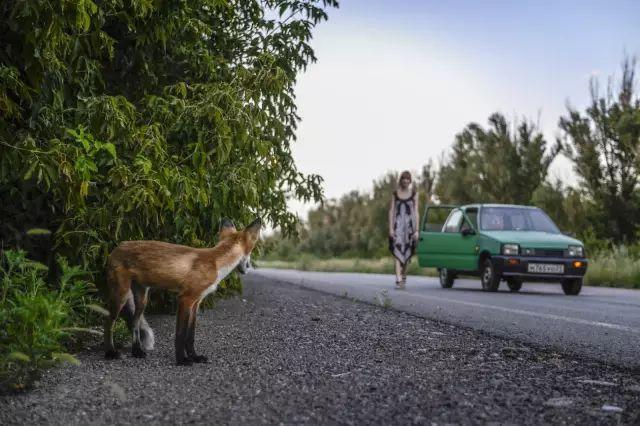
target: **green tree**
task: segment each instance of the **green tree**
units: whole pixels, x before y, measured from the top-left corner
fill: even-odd
[[[450,156],[441,166],[435,191],[441,201],[447,203],[491,202],[525,204],[530,203],[534,191],[545,181],[549,166],[558,153],[559,148],[547,149],[547,143],[544,137],[534,124],[526,120],[519,121],[511,125],[502,114],[496,113],[489,117],[489,128],[486,129],[475,123],[469,124],[461,133],[456,136]]]
[[[0,3],[0,217],[0,240],[4,246],[22,245],[26,228],[37,227],[53,230],[53,250],[82,260],[92,268],[99,267],[116,242],[129,239],[159,239],[198,246],[212,244],[220,217],[229,216],[242,223],[259,214],[288,232],[296,228],[296,216],[286,210],[287,198],[318,201],[322,198],[321,177],[298,172],[290,151],[298,120],[294,91],[297,74],[316,58],[309,44],[314,26],[327,18],[326,9],[337,6],[336,0],[253,0],[133,1],[69,0],[61,1],[7,0]]]
[[[602,238],[612,238],[617,242],[635,239],[637,230],[637,224],[640,219],[640,193],[638,187],[638,174],[640,158],[638,150],[640,146],[640,101],[635,84],[636,59],[625,59],[622,68],[622,78],[617,91],[611,80],[604,95],[600,93],[598,82],[594,79],[591,83],[591,103],[584,114],[569,107],[568,115],[560,119],[559,125],[563,133],[562,143],[564,151],[574,164],[574,169],[580,179],[580,189],[592,202],[592,209],[588,212],[596,228],[597,235]]]
[[[593,207],[592,203],[579,191],[575,188],[571,187],[566,187],[559,179],[552,182],[545,182],[537,188],[532,197],[532,204],[542,208],[554,221],[563,232],[570,232],[580,236],[592,232],[593,226],[589,219],[589,212]]]
[[[398,172],[390,172],[373,182],[372,192],[352,191],[338,199],[328,200],[316,208],[309,211],[307,220],[299,233],[300,239],[292,242],[278,233],[269,239],[269,256],[285,259],[293,252],[298,254],[302,252],[324,257],[338,256],[372,258],[388,255],[388,211],[393,192],[397,186]],[[421,199],[420,205],[424,205],[426,194],[433,185],[436,174],[430,161],[413,180]],[[292,249],[292,243],[297,249]]]

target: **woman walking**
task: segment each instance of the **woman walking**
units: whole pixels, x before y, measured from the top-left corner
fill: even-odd
[[[411,184],[413,180],[409,171],[403,171],[400,176],[397,188],[393,193],[393,197],[390,204],[389,215],[389,247],[395,259],[396,289],[405,289],[407,269],[411,259],[415,251],[416,244],[418,237],[418,197],[415,189]]]

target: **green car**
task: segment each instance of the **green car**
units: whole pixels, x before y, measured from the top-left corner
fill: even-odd
[[[417,252],[420,267],[435,267],[439,270],[440,283],[443,288],[451,288],[457,275],[474,275],[480,277],[483,291],[497,291],[501,281],[505,280],[510,290],[515,293],[520,290],[524,281],[559,281],[566,295],[579,295],[588,263],[582,242],[563,234],[544,211],[536,207],[493,204],[476,204],[461,206],[428,206],[422,223]]]

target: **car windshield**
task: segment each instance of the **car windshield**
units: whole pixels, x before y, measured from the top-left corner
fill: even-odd
[[[482,207],[480,218],[481,222],[481,229],[487,231],[535,231],[551,233],[560,233],[557,227],[549,217],[542,210],[535,208],[503,207]]]

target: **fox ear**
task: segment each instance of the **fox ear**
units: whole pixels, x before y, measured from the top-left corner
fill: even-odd
[[[257,239],[262,226],[262,220],[258,217],[250,224],[245,228],[245,232],[251,234],[254,239]]]
[[[224,238],[236,231],[235,225],[233,223],[230,219],[226,218],[225,218],[223,219],[222,219],[220,228],[219,233],[219,238]]]

